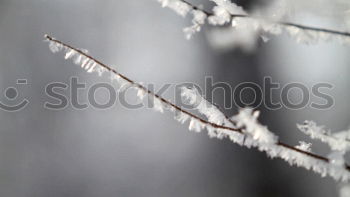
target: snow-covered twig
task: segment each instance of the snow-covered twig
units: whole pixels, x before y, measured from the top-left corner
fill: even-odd
[[[299,124],[297,125],[299,129],[300,130],[307,135],[309,135],[312,139],[316,139],[319,140],[324,143],[328,144],[332,150],[339,151],[343,151],[345,152],[350,150],[350,143],[349,139],[350,135],[350,131],[344,131],[336,133],[332,133],[329,131],[324,129],[324,126],[320,126],[316,125],[316,123],[312,121],[304,121],[304,124]]]
[[[200,31],[200,26],[204,24],[206,19],[210,25],[223,25],[231,23],[232,27],[237,28],[242,28],[248,31],[253,31],[258,32],[252,36],[260,35],[266,40],[266,34],[278,35],[284,32],[288,33],[291,37],[295,38],[299,42],[313,43],[321,40],[325,41],[332,40],[338,40],[342,43],[350,43],[350,33],[348,32],[316,27],[313,27],[284,21],[274,20],[267,17],[250,15],[244,11],[242,7],[236,5],[229,0],[210,0],[217,4],[213,8],[213,12],[209,12],[184,0],[157,0],[165,7],[171,8],[182,16],[186,16],[188,13],[192,12],[194,16],[193,22],[193,26],[184,29],[187,39],[191,38],[194,33]],[[195,20],[200,14],[201,22]]]
[[[163,112],[166,110],[177,113],[175,117],[179,122],[184,123],[190,119],[189,129],[198,132],[207,129],[210,136],[221,139],[227,137],[232,141],[242,146],[250,147],[254,147],[261,151],[265,151],[270,158],[279,158],[283,159],[292,165],[297,165],[316,172],[324,176],[328,175],[337,180],[346,181],[350,180],[350,167],[344,163],[334,162],[326,157],[321,156],[314,153],[310,152],[309,146],[299,146],[295,147],[278,141],[278,137],[273,134],[266,126],[261,125],[258,121],[259,112],[253,110],[248,108],[240,110],[239,114],[231,118],[226,117],[219,109],[204,99],[195,89],[187,88],[182,88],[182,97],[186,98],[199,112],[207,117],[207,120],[187,111],[167,100],[149,90],[140,83],[135,82],[119,72],[89,55],[83,50],[77,49],[71,46],[49,36],[45,35],[46,39],[49,43],[50,48],[52,52],[65,51],[65,59],[73,59],[75,64],[76,63],[89,72],[97,72],[101,75],[106,71],[110,73],[112,79],[117,81],[121,87],[131,87],[137,89],[137,96],[142,99],[147,96],[153,99],[155,104],[154,108],[156,111]]]

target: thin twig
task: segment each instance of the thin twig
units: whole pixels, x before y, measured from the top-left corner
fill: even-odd
[[[263,19],[269,22],[281,25],[294,27],[305,30],[309,30],[318,32],[322,32],[341,36],[350,37],[350,33],[349,32],[333,30],[331,29],[321,28],[298,24],[290,22],[282,21],[274,21],[267,19]],[[214,16],[214,14],[201,8],[197,6],[192,4],[189,2],[185,0],[179,0],[187,4],[193,8],[191,9],[198,10],[203,12],[208,16]],[[231,18],[231,19],[236,18],[247,18],[260,19],[254,16],[242,14],[230,14]]]
[[[167,100],[157,94],[152,92],[144,86],[134,81],[122,74],[121,74],[114,69],[98,60],[84,52],[80,50],[58,40],[53,38],[48,35],[45,35],[45,38],[50,41],[57,43],[67,48],[75,51],[81,55],[85,56],[90,59],[94,61],[99,65],[111,72],[127,81],[131,84],[143,90],[149,95],[153,96],[161,101],[165,104],[172,107],[176,110],[187,115],[192,118],[197,120],[204,124],[209,125],[214,128],[227,130],[231,132],[236,132],[245,135],[244,128],[233,128],[221,125],[216,124],[203,119],[190,112],[187,111]],[[321,161],[329,163],[330,161],[329,159],[320,155],[300,149],[279,141],[276,145],[305,155]],[[226,116],[226,119],[235,125],[236,123]],[[345,164],[345,168],[350,172],[350,166],[347,164]]]

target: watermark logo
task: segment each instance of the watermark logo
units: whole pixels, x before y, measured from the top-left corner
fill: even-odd
[[[24,109],[29,103],[30,102],[26,99],[19,99],[19,93],[16,87],[8,87],[4,92],[4,96],[6,100],[7,101],[0,101],[0,109],[5,111],[12,112],[18,111]],[[18,79],[16,85],[26,85],[28,84],[26,79]]]
[[[188,106],[184,100],[179,96],[178,91],[181,87],[195,87],[199,93],[210,102],[213,101],[218,94],[223,102],[223,108],[228,110],[236,108],[251,107],[263,107],[270,110],[278,110],[284,108],[292,110],[302,109],[308,107],[315,109],[322,110],[330,109],[334,105],[335,101],[331,94],[334,85],[327,83],[315,83],[311,87],[304,84],[295,82],[282,85],[276,82],[270,77],[265,77],[263,83],[259,84],[251,82],[240,83],[233,86],[226,82],[214,81],[213,77],[205,77],[205,85],[202,90],[199,85],[191,83],[165,84],[156,91],[154,83],[145,85],[147,89],[162,97],[171,91],[174,98],[168,99],[177,105],[189,109],[197,106]],[[127,87],[120,87],[113,83],[96,83],[89,86],[85,83],[79,81],[77,77],[71,77],[69,83],[57,82],[48,83],[44,88],[46,97],[43,107],[52,110],[61,110],[70,106],[74,109],[83,110],[91,107],[95,109],[109,109],[116,106],[117,104],[127,109],[153,108],[155,102],[151,96],[146,99],[130,99],[131,94],[136,98],[136,93],[133,86]],[[12,112],[18,111],[25,108],[30,102],[28,99],[21,97],[18,90],[14,87],[8,87],[4,92],[5,101],[0,102],[0,109]],[[27,79],[18,79],[16,85],[27,85]]]

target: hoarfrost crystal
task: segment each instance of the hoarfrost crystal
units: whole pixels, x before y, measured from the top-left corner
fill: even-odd
[[[254,147],[261,151],[266,152],[269,157],[273,158],[277,157],[283,159],[292,165],[297,165],[316,172],[324,176],[328,175],[337,180],[346,181],[350,179],[349,167],[345,165],[344,155],[349,149],[349,131],[344,131],[336,133],[332,133],[317,125],[311,121],[307,121],[302,125],[297,125],[300,130],[314,139],[318,139],[327,144],[331,147],[332,151],[328,159],[314,154],[310,152],[310,145],[303,142],[297,147],[297,149],[281,143],[278,139],[267,127],[262,125],[258,122],[259,112],[249,108],[241,109],[239,113],[230,119],[225,116],[218,108],[204,99],[195,88],[182,88],[181,95],[184,98],[201,114],[205,116],[207,120],[199,118],[199,117],[190,113],[152,93],[148,92],[146,88],[138,83],[134,82],[107,66],[90,57],[83,52],[60,42],[50,37],[46,36],[49,44],[51,52],[65,51],[65,59],[73,58],[73,62],[80,63],[83,68],[89,72],[95,70],[98,72],[110,71],[113,76],[111,79],[118,81],[121,88],[133,86],[139,88],[137,95],[142,98],[146,94],[154,99],[154,110],[161,112],[165,110],[169,110],[176,113],[175,117],[179,122],[183,123],[190,118],[189,130],[199,132],[206,128],[210,137],[214,137],[219,139],[228,138],[233,142],[248,147]],[[144,91],[140,90],[140,86]]]
[[[308,135],[313,139],[317,139],[329,145],[332,150],[342,151],[346,151],[350,150],[350,142],[348,138],[348,133],[347,131],[343,132],[340,132],[332,134],[329,130],[325,130],[323,126],[318,126],[315,122],[311,121],[305,121],[304,124],[299,124],[297,125],[299,129],[300,130],[307,135]]]
[[[182,112],[177,112],[177,115],[175,115],[175,119],[181,123],[182,124],[184,124],[189,118],[190,117],[186,114]]]
[[[180,0],[158,0],[162,5],[162,7],[167,7],[173,10],[178,14],[181,16],[185,17],[187,14],[193,8],[190,5]]]
[[[198,120],[194,118],[191,118],[191,120],[189,126],[189,130],[192,131],[199,132],[204,129],[204,125]]]
[[[295,147],[304,151],[311,152],[311,148],[312,144],[311,143],[303,142],[305,141],[301,141],[298,143],[300,144]]]
[[[164,111],[164,105],[162,101],[158,98],[154,98],[154,107],[153,105],[154,110],[159,111],[157,112],[163,113]]]

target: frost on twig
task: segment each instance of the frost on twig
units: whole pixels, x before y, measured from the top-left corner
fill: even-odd
[[[305,141],[301,141],[298,143],[300,144],[295,147],[297,148],[304,151],[311,152],[311,148],[312,144],[311,143],[303,142]]]
[[[336,168],[342,168],[346,163],[344,157],[346,153],[350,150],[350,140],[349,142],[350,131],[343,131],[335,133],[333,133],[330,131],[325,129],[324,126],[320,126],[316,125],[316,123],[312,121],[305,121],[303,125],[297,124],[298,128],[304,133],[314,139],[320,140],[321,142],[325,143],[330,146],[331,151],[329,155],[328,154],[329,162]],[[340,172],[338,171],[333,172],[338,174],[335,176],[340,176]]]
[[[188,13],[188,12],[192,10],[192,6],[191,6],[187,3],[183,1],[179,0],[158,0],[158,2],[160,2],[162,6],[163,7],[167,7],[173,10],[178,14],[183,17],[185,17]]]
[[[154,110],[160,112],[169,111],[175,113],[175,119],[184,124],[189,119],[189,130],[197,132],[200,132],[206,129],[210,137],[214,137],[219,139],[228,138],[233,142],[249,148],[252,147],[264,152],[271,158],[280,158],[292,165],[300,166],[318,173],[324,176],[328,175],[337,180],[346,181],[350,180],[350,167],[345,164],[343,157],[343,150],[347,150],[347,144],[340,147],[335,146],[338,150],[331,153],[329,159],[311,152],[310,151],[310,146],[304,143],[296,147],[290,146],[279,141],[277,136],[270,131],[267,127],[258,122],[259,112],[249,108],[243,109],[235,116],[231,118],[226,117],[218,108],[204,99],[195,88],[182,88],[181,96],[187,100],[198,112],[206,117],[205,119],[187,111],[154,93],[150,91],[140,83],[134,81],[119,73],[111,67],[106,65],[89,55],[83,50],[77,49],[51,37],[46,34],[46,39],[49,43],[50,49],[55,53],[63,50],[66,59],[71,59],[77,64],[89,72],[96,72],[102,74],[107,71],[112,75],[111,79],[119,84],[120,90],[126,87],[137,89],[137,95],[142,101],[146,96],[154,100]],[[317,127],[313,124],[300,127],[306,132],[318,139],[321,139],[326,142],[330,141],[328,137],[323,137],[328,133]],[[346,139],[341,137],[336,139]]]
[[[192,26],[184,28],[183,31],[185,34],[187,40],[191,39],[193,35],[201,30],[201,26],[206,23],[205,22],[207,16],[203,11],[199,10],[192,9],[191,14],[192,12],[193,17],[192,22]]]
[[[258,13],[249,14],[241,7],[229,0],[212,0],[216,5],[212,7],[212,12],[208,12],[184,0],[158,0],[162,5],[164,7],[168,7],[180,15],[184,17],[191,12],[193,15],[192,26],[184,28],[184,32],[188,40],[193,36],[193,34],[200,31],[206,20],[207,20],[208,24],[215,26],[226,26],[230,23],[232,36],[231,39],[241,39],[234,36],[237,34],[245,35],[240,32],[247,32],[245,39],[247,43],[256,42],[259,37],[268,42],[270,35],[278,35],[285,33],[296,40],[299,43],[313,44],[322,41],[338,41],[341,43],[350,44],[350,33],[346,32],[308,26],[282,21],[282,16],[289,14],[289,12],[281,5],[276,6],[276,2],[271,4],[271,9],[267,9],[264,14]],[[234,44],[237,42],[229,41]]]
[[[186,37],[186,39],[191,39],[193,35],[201,30],[201,26],[204,24],[208,16],[205,12],[201,10],[194,7],[188,3],[184,1],[180,0],[159,0],[157,1],[161,3],[162,7],[167,7],[173,10],[178,14],[183,17],[184,17],[189,13],[191,13],[193,18],[192,19],[192,25],[183,29],[183,31]]]
[[[299,129],[300,130],[307,135],[314,139],[320,140],[320,141],[329,145],[332,150],[339,151],[345,151],[345,152],[350,150],[350,140],[349,142],[350,133],[349,131],[345,131],[332,134],[329,130],[324,130],[324,126],[318,126],[315,122],[311,121],[305,121],[304,124],[299,124],[297,125]]]
[[[189,104],[193,106],[203,115],[205,115],[209,122],[210,122],[214,123],[218,125],[222,125],[230,127],[234,127],[234,126],[224,114],[215,106],[210,103],[201,96],[196,88],[192,87],[193,88],[183,87],[181,89],[181,95],[188,103]]]
[[[240,110],[239,114],[231,118],[235,122],[237,122],[237,127],[244,127],[244,131],[250,136],[251,136],[253,140],[259,142],[263,144],[274,144],[278,141],[278,137],[274,135],[271,131],[269,131],[267,127],[260,124],[257,119],[258,119],[260,112],[258,111],[252,111],[254,110],[250,108],[246,108]]]

